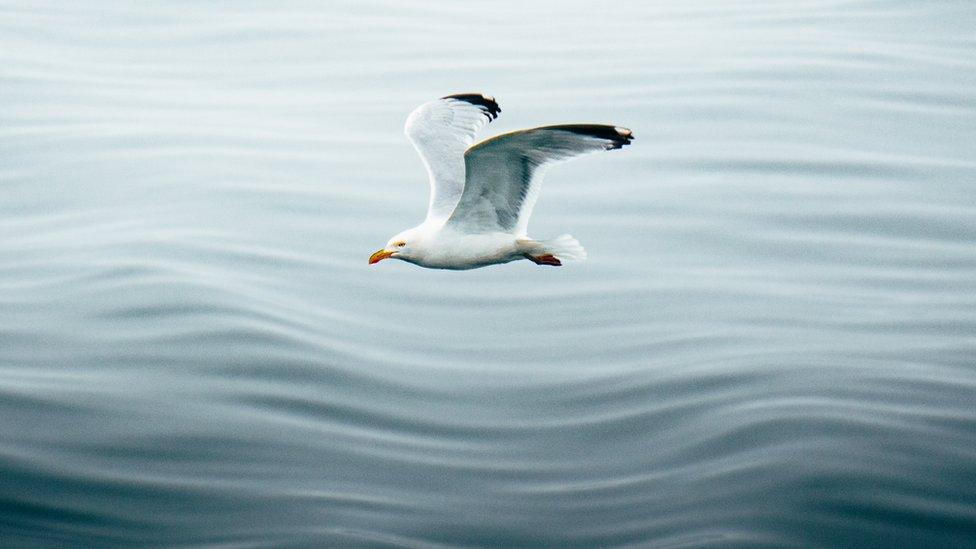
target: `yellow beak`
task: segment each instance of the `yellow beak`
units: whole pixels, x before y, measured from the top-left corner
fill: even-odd
[[[382,260],[390,257],[395,253],[385,249],[381,249],[370,256],[369,261],[370,265],[377,263]]]

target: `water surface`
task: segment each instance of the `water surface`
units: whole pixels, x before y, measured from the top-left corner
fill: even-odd
[[[4,2],[0,10],[0,535],[4,546],[817,546],[960,546],[976,540],[976,40],[976,13],[969,2],[697,1],[680,3],[507,2],[171,3],[159,4]],[[425,100],[467,90],[494,94],[504,110],[485,136],[532,125],[601,121],[633,128],[634,146],[551,169],[529,230],[540,239],[569,231],[589,249],[590,261],[553,270],[523,262],[461,273],[423,270],[397,261],[368,267],[365,259],[391,236],[423,218],[427,199],[423,167],[401,132],[406,113]]]

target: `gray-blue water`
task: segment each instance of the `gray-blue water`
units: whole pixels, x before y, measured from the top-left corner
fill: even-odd
[[[530,2],[31,2],[3,2],[0,22],[0,545],[15,546],[786,546],[958,546],[976,543],[976,8],[966,1]],[[365,259],[393,234],[422,220],[428,197],[424,169],[401,131],[408,111],[428,99],[467,90],[495,94],[504,111],[484,135],[541,124],[602,121],[634,129],[634,146],[555,167],[548,176],[529,231],[539,239],[570,231],[589,250],[590,260],[554,270],[523,262],[466,272],[430,271],[390,260],[369,268]]]

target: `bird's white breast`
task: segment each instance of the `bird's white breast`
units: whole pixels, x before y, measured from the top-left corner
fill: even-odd
[[[480,267],[492,264],[505,263],[521,258],[514,235],[500,232],[468,234],[443,228],[428,235],[424,243],[424,252],[416,263],[425,267],[462,270]]]

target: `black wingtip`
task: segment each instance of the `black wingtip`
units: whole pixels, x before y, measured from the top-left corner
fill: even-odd
[[[483,108],[490,121],[494,120],[501,111],[500,107],[493,97],[478,93],[464,93],[462,94],[456,94],[443,97],[440,99],[453,99],[463,101]]]
[[[596,124],[571,124],[567,125],[558,126],[558,129],[575,133],[607,140],[607,150],[619,149],[631,143],[634,138],[633,132],[627,128],[617,126]]]

